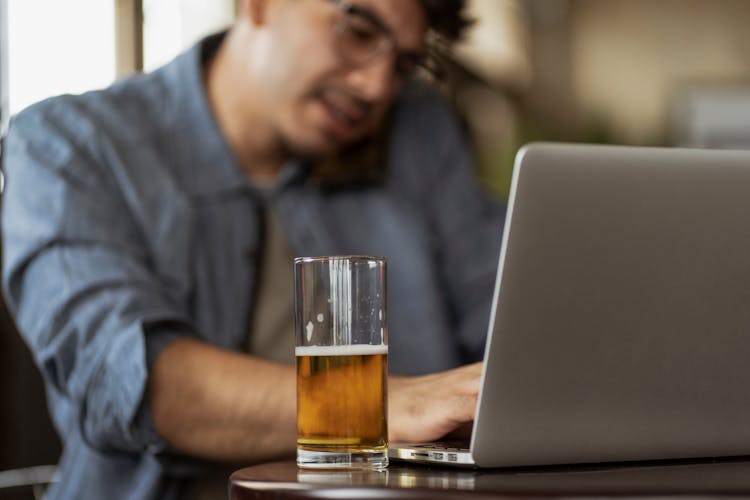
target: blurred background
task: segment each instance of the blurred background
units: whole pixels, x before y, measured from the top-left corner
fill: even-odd
[[[447,66],[447,81],[441,86],[462,117],[475,148],[477,173],[485,186],[498,197],[507,197],[513,156],[521,144],[535,139],[626,144],[750,149],[750,0],[470,0],[471,15],[478,21],[467,39],[457,47]],[[59,93],[77,93],[106,85],[133,72],[157,68],[202,36],[230,25],[236,13],[236,0],[0,0],[0,109],[3,131],[10,116],[34,102]],[[41,383],[28,354],[4,312],[0,311],[0,470],[55,462],[60,447],[46,416]],[[2,488],[0,498],[12,498]]]
[[[714,147],[750,147],[750,1],[737,0],[470,0],[471,15],[478,21],[466,41],[457,48],[450,68],[448,91],[464,118],[477,148],[478,172],[485,184],[501,197],[507,194],[510,162],[520,143],[539,139],[655,145],[684,145]],[[237,0],[21,0],[3,0],[2,106],[3,120],[29,104],[47,96],[101,87],[134,71],[157,68],[202,36],[231,24]]]
[[[740,0],[473,0],[472,5],[478,25],[463,47],[456,52],[459,59],[476,77],[459,85],[457,100],[460,109],[468,116],[471,132],[476,144],[479,174],[488,186],[502,197],[507,195],[512,158],[519,145],[534,139],[642,145],[736,148],[750,148],[750,18],[750,1]]]

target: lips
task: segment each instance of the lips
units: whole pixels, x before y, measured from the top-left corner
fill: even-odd
[[[341,139],[349,139],[358,134],[366,122],[369,112],[368,105],[358,98],[343,90],[332,88],[327,88],[320,91],[317,97],[326,114],[328,127],[335,135]]]

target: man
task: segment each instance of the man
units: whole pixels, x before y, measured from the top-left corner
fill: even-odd
[[[292,255],[364,253],[389,257],[389,371],[398,374],[442,373],[389,379],[390,438],[433,440],[472,420],[481,365],[447,369],[481,358],[503,210],[482,197],[475,186],[462,136],[436,94],[411,78],[426,52],[428,31],[455,39],[464,27],[460,0],[243,0],[238,21],[225,36],[210,37],[157,72],[128,79],[103,91],[48,100],[21,113],[11,123],[4,160],[7,184],[3,205],[4,257],[3,285],[8,304],[44,375],[53,417],[65,443],[58,483],[50,487],[51,498],[173,498],[203,495],[211,477],[211,463],[245,464],[293,455],[295,430],[295,376],[291,361],[291,260]],[[222,496],[226,472],[218,469]]]

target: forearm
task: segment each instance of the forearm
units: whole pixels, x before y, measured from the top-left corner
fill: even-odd
[[[198,457],[220,461],[259,461],[293,454],[295,449],[296,425],[295,373],[293,368],[222,349],[191,339],[179,339],[168,344],[158,356],[152,368],[149,383],[151,410],[156,431],[177,450]],[[389,434],[391,440],[429,440],[436,439],[470,422],[474,416],[481,364],[475,364],[441,373],[417,377],[389,376]]]
[[[168,344],[158,356],[151,370],[149,385],[149,397],[153,421],[157,432],[176,449],[190,455],[218,461],[261,460],[292,454],[295,448],[295,411],[296,405],[294,368],[218,348],[192,339],[179,339]]]

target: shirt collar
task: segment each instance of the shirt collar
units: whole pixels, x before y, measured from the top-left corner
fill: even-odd
[[[170,105],[166,107],[171,114],[168,147],[183,188],[191,194],[198,196],[216,196],[253,189],[246,175],[242,170],[228,143],[222,134],[207,98],[203,68],[204,61],[213,56],[225,36],[224,32],[203,39],[162,69],[167,90],[166,95]],[[283,169],[275,190],[301,177],[306,169],[302,161],[290,159]]]

